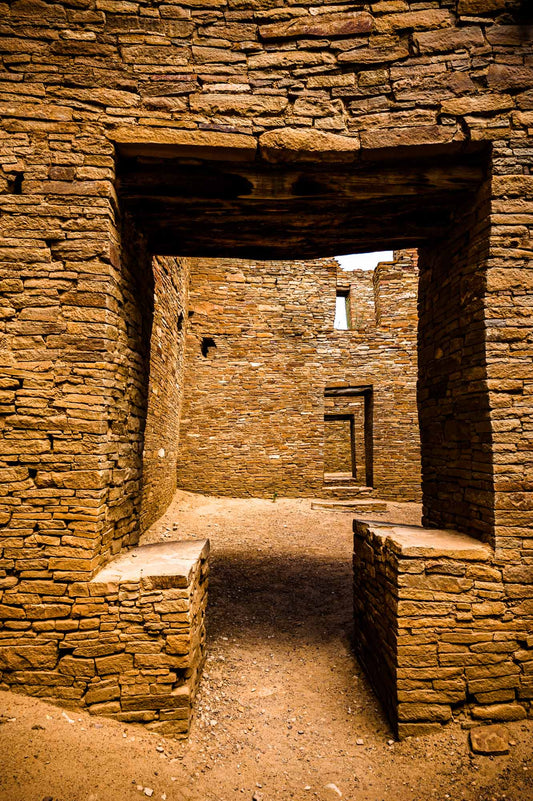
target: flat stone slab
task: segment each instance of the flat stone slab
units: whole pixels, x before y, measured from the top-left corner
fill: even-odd
[[[496,755],[507,754],[510,750],[507,730],[503,726],[495,725],[493,726],[486,726],[474,728],[470,730],[470,743],[471,749],[474,753],[484,755]]]
[[[162,127],[157,128],[139,125],[133,126],[118,126],[111,132],[110,137],[125,155],[140,155],[162,157],[180,156],[185,157],[202,157],[217,160],[230,157],[242,161],[252,160],[256,156],[257,144],[256,138],[250,135],[210,131],[190,130]]]
[[[175,586],[188,586],[194,569],[199,560],[207,558],[209,551],[209,540],[189,540],[142,545],[122,553],[98,572],[90,584],[117,584],[127,582],[139,582],[145,579],[154,579],[162,577],[169,577],[176,581]]]
[[[312,501],[311,505],[311,509],[319,509],[331,511],[359,513],[372,512],[383,512],[387,511],[387,505],[384,501],[369,499],[371,500],[322,500]]]
[[[466,534],[451,530],[431,529],[420,526],[401,525],[377,521],[358,519],[354,521],[354,530],[357,534],[358,526],[363,526],[373,534],[383,540],[385,546],[404,557],[443,557],[473,561],[486,561],[490,559],[492,552],[490,546]]]

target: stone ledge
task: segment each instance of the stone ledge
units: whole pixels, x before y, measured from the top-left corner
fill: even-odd
[[[486,544],[466,534],[451,530],[429,529],[419,526],[401,525],[361,519],[354,520],[354,532],[360,535],[367,532],[383,541],[383,545],[395,553],[403,557],[440,558],[446,558],[470,561],[489,561],[493,550]]]
[[[89,584],[89,590],[129,582],[140,583],[146,588],[188,587],[191,582],[192,575],[199,561],[207,559],[209,552],[209,540],[186,540],[139,546],[121,554],[97,573]]]
[[[253,136],[245,134],[182,129],[163,126],[157,127],[137,126],[120,126],[109,132],[109,138],[116,146],[120,153],[126,156],[181,157],[197,157],[215,160],[227,160],[249,161],[255,158],[257,150],[257,141]]]

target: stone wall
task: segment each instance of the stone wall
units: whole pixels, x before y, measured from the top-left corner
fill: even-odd
[[[494,560],[491,548],[466,535],[438,530],[357,522],[355,526],[354,586],[356,649],[399,737],[422,734],[439,728],[453,718],[467,723],[519,720],[531,715],[533,651],[533,638],[526,622],[520,623],[510,609],[501,566]]]
[[[179,452],[178,483],[181,488],[213,494],[265,496],[277,495],[319,496],[324,482],[324,413],[356,414],[360,480],[365,485],[363,422],[358,398],[342,407],[323,397],[327,386],[372,385],[374,409],[374,488],[384,498],[419,499],[420,482],[416,400],[416,297],[418,276],[412,253],[408,259],[404,253],[402,262],[381,265],[373,276],[363,271],[341,272],[335,259],[291,263],[289,271],[285,262],[249,262],[230,260],[192,260],[190,283],[190,324],[186,348],[185,391]],[[360,327],[345,331],[333,330],[337,281],[350,290],[350,310]],[[383,306],[380,324],[369,314],[369,295]],[[335,448],[339,451],[350,446],[337,438]],[[396,294],[396,304],[388,299]]]
[[[185,332],[188,321],[188,260],[157,257],[153,259],[154,289],[154,312],[150,350],[150,367],[142,468],[142,494],[140,514],[140,531],[144,531],[161,516],[169,504],[176,490],[179,429],[184,380]]]
[[[370,319],[368,274],[364,273],[359,284],[359,270],[352,275],[346,272],[340,274],[339,281],[344,288],[348,282],[350,289],[352,324],[357,323],[359,308],[363,310],[358,326],[349,331],[327,331],[319,336],[318,353],[322,360],[326,387],[370,387],[372,391],[372,413],[371,450],[373,454],[372,479],[376,494],[385,499],[420,500],[420,453],[416,396],[417,368],[417,310],[418,274],[416,252],[406,250],[395,253],[395,262],[379,264],[373,274],[374,315]],[[363,412],[360,407],[357,415],[360,423],[356,428],[356,451],[358,455],[358,474],[363,479],[365,472],[362,456],[365,452],[365,444],[361,437]],[[340,412],[348,410],[347,399],[338,398],[333,406],[329,397],[326,401],[326,410]],[[360,405],[361,399],[350,398],[350,402]]]
[[[205,653],[205,619],[208,544],[201,540],[136,548],[110,563],[89,582],[21,581],[19,585],[5,586],[0,608],[5,626],[0,644],[0,686],[10,685],[13,689],[72,707],[86,707],[91,713],[111,716],[124,721],[147,722],[152,729],[176,736],[188,733],[194,698]]]
[[[454,227],[448,239],[420,252],[420,322],[419,364],[420,384],[419,395],[421,434],[423,445],[423,477],[428,499],[424,509],[424,523],[439,528],[453,528],[471,533],[487,541],[491,539],[493,530],[493,496],[490,411],[486,390],[486,326],[484,306],[485,270],[489,247],[488,192],[485,186],[473,208],[465,209],[462,221]],[[461,478],[468,473],[468,486],[462,483]]]
[[[351,450],[351,435],[350,420],[326,420],[324,428],[324,473],[330,473],[339,472],[352,474],[354,468]]]
[[[28,671],[47,663],[64,630],[77,625],[62,602],[72,581],[83,582],[138,536],[149,328],[150,262],[152,254],[291,259],[357,250],[421,247],[424,292],[441,294],[452,319],[447,327],[425,293],[421,311],[422,378],[422,434],[425,522],[460,527],[487,541],[502,572],[508,631],[532,627],[531,341],[531,258],[533,126],[532,8],[528,0],[433,0],[426,4],[404,1],[276,6],[261,1],[188,4],[86,0],[74,3],[21,0],[0,4],[1,31],[0,96],[0,290],[1,522],[0,575],[1,648],[34,648]],[[471,237],[476,276],[456,248]],[[521,694],[528,693],[529,660],[523,660]],[[3,687],[13,683],[10,662],[4,662]],[[448,242],[453,257],[446,268]]]

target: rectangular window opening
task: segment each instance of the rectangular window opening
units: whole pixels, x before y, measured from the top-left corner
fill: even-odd
[[[349,330],[351,326],[350,295],[349,290],[337,290],[336,297],[336,304],[334,324],[334,329],[339,330]]]

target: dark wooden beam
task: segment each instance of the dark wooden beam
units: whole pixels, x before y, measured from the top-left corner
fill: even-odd
[[[260,258],[312,258],[349,252],[415,246],[442,236],[458,210],[474,196],[485,177],[486,154],[481,149],[464,152],[439,153],[438,158],[404,159],[400,162],[359,162],[345,166],[312,164],[298,167],[253,163],[219,162],[129,155],[119,160],[117,166],[117,187],[122,207],[132,215],[146,236],[154,253],[186,256]]]

